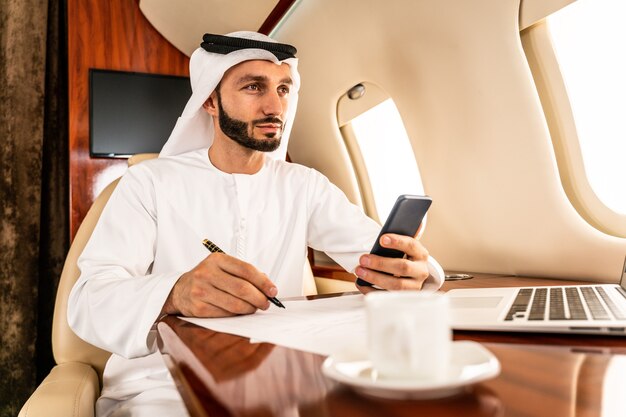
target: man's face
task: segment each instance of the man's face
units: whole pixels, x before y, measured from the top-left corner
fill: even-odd
[[[244,62],[232,68],[226,72],[217,90],[211,97],[213,101],[219,124],[218,128],[229,138],[247,148],[259,151],[268,152],[274,151],[279,147],[284,129],[284,122],[292,81],[290,75],[290,67],[286,64],[277,65],[268,61],[257,60]]]

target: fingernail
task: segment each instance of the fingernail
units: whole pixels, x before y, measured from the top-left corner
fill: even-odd
[[[355,271],[356,275],[360,277],[364,277],[366,274],[366,270],[360,267],[357,267]]]
[[[390,244],[391,243],[391,239],[387,236],[384,236],[382,239],[382,243],[386,245]]]
[[[361,265],[366,266],[366,267],[370,265],[370,260],[368,256],[362,256],[361,259]]]
[[[269,290],[269,294],[271,297],[275,297],[277,295],[278,291],[276,287],[271,287]]]

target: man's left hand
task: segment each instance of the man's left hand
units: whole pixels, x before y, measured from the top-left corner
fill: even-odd
[[[361,255],[360,264],[355,271],[356,275],[366,281],[380,288],[390,290],[420,290],[424,282],[429,277],[428,265],[427,261],[429,256],[428,252],[416,238],[389,233],[381,236],[380,243],[383,247],[398,250],[406,254],[405,258],[390,258],[369,254]],[[356,285],[361,292],[366,293],[376,289],[370,287]]]

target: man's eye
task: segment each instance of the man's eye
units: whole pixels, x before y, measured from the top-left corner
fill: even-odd
[[[258,85],[254,84],[250,85],[247,86],[243,89],[254,91],[258,91],[260,89]]]
[[[281,87],[278,89],[279,93],[280,93],[284,95],[289,94],[290,90],[289,87]]]

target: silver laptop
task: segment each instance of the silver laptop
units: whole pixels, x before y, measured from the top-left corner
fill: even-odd
[[[574,286],[459,289],[447,291],[452,307],[452,328],[460,330],[479,330],[562,333],[582,333],[626,335],[626,261],[622,270],[620,285],[578,285]]]

